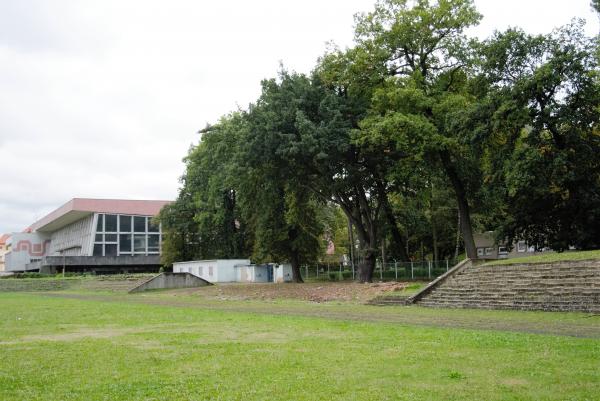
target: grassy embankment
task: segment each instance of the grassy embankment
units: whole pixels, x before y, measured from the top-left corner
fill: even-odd
[[[486,265],[500,265],[517,264],[540,263],[548,263],[569,261],[598,260],[600,259],[600,250],[594,250],[590,251],[568,251],[560,253],[550,252],[537,255],[519,258],[505,259],[495,261],[486,263]]]

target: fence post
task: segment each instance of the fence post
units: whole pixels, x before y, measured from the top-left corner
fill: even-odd
[[[380,268],[380,281],[383,281],[383,265],[384,267],[383,261],[381,261]]]
[[[414,265],[412,260],[411,263],[411,279],[414,279]]]
[[[431,276],[431,266],[432,262],[430,261],[428,261],[428,277],[430,280]]]
[[[447,272],[449,269],[449,261],[450,260],[446,259],[446,266]]]
[[[328,262],[327,266],[327,270],[328,268],[327,273],[327,274],[329,278],[330,270],[330,266]]]
[[[398,261],[394,260],[395,276],[396,281],[398,281],[398,275],[397,266],[397,262]]]
[[[308,265],[305,265],[306,278],[308,279]]]

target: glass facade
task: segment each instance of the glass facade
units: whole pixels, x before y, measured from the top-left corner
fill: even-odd
[[[139,216],[108,214],[97,214],[96,232],[94,238],[93,256],[115,256],[138,255],[156,255],[160,254],[161,241],[161,235],[160,226],[154,225],[150,216]]]

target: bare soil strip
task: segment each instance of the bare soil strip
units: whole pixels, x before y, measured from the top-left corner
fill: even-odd
[[[267,302],[208,301],[203,299],[156,296],[152,294],[141,296],[88,294],[58,293],[36,293],[44,296],[104,302],[130,303],[215,310],[245,313],[308,317],[365,322],[378,322],[432,327],[489,330],[537,334],[569,336],[587,338],[600,338],[600,316],[585,314],[569,314],[577,318],[566,321],[547,319],[536,319],[528,312],[523,312],[523,318],[518,318],[518,312],[510,312],[510,316],[478,310],[455,310],[431,309],[412,306],[402,307],[384,307],[357,305],[297,304],[292,305]],[[556,312],[537,312],[537,314],[549,313],[562,314]]]

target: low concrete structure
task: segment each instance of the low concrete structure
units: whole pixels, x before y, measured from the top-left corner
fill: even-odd
[[[129,293],[142,292],[142,291],[164,289],[191,288],[196,288],[211,285],[213,284],[192,274],[188,273],[162,273],[158,275],[130,290]]]
[[[42,273],[53,274],[61,272],[63,268],[67,271],[88,272],[93,272],[97,274],[103,274],[153,272],[158,273],[160,266],[160,255],[132,255],[134,256],[124,257],[114,256],[110,257],[88,256],[73,256],[69,257],[57,256],[51,256],[43,257],[40,261],[31,263],[28,266],[30,270],[38,270]]]
[[[189,273],[213,283],[242,282],[288,282],[292,281],[292,272],[291,265],[287,264],[267,264],[257,265],[251,264],[249,259],[220,259],[218,260],[203,260],[197,261],[177,262],[173,264],[173,272],[178,273]]]

